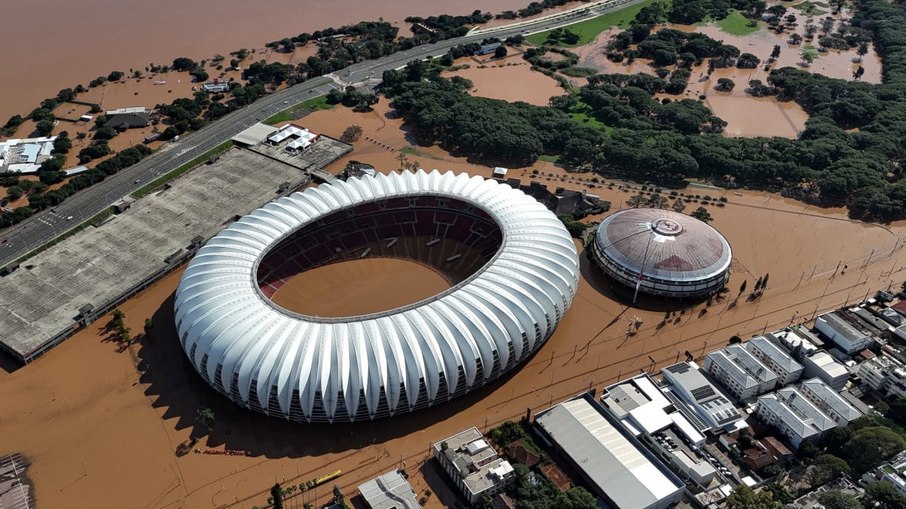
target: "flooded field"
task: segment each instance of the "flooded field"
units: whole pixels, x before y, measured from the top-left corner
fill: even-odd
[[[267,42],[298,34],[360,21],[382,19],[399,24],[406,16],[425,16],[443,14],[467,14],[476,9],[494,12],[525,7],[526,0],[495,0],[491,2],[468,0],[454,4],[405,0],[388,3],[350,0],[322,3],[276,0],[264,4],[239,0],[182,2],[175,0],[162,0],[154,2],[125,2],[114,0],[83,0],[79,2],[48,0],[44,2],[13,1],[4,5],[3,26],[4,40],[14,42],[17,50],[4,52],[0,59],[0,78],[4,85],[0,106],[0,119],[29,112],[43,99],[52,96],[63,88],[87,83],[98,75],[106,75],[113,70],[143,69],[150,63],[170,63],[175,57],[186,56],[199,60],[243,48],[261,48]],[[35,20],[40,20],[40,29],[36,29]]]
[[[521,53],[510,55],[503,59],[495,59],[479,57],[465,57],[456,61],[455,65],[469,65],[469,68],[443,73],[444,77],[460,76],[473,82],[473,88],[468,91],[471,95],[514,102],[521,101],[540,106],[547,106],[551,97],[565,93],[555,80],[539,72],[532,71],[530,64],[523,59]]]
[[[431,267],[410,260],[383,258],[369,258],[336,263],[306,271],[292,277],[272,297],[273,302],[288,310],[312,316],[335,317],[361,315],[385,311],[417,302],[442,292],[450,287],[448,280]]]
[[[766,82],[771,69],[765,71],[763,65],[755,69],[742,69],[732,68],[718,69],[706,80],[704,66],[695,67],[687,89],[681,97],[658,93],[659,98],[697,98],[701,95],[706,96],[705,103],[718,116],[729,123],[724,132],[729,136],[780,136],[793,138],[799,135],[809,115],[795,102],[779,102],[772,98],[756,98],[744,93],[750,80]],[[794,30],[779,35],[765,28],[747,36],[735,36],[712,24],[694,25],[665,25],[667,27],[689,32],[699,32],[737,47],[743,52],[751,53],[766,62],[776,44],[781,48],[780,56],[770,69],[790,66],[834,78],[852,80],[854,71],[861,66],[866,70],[860,80],[871,83],[881,83],[881,61],[870,44],[868,54],[859,59],[855,48],[845,51],[832,50],[821,53],[811,65],[805,65],[800,55],[803,44],[791,44],[788,39],[792,33],[805,34],[808,20],[819,26],[826,15],[808,17],[792,7],[787,12],[795,15],[798,23]],[[620,29],[611,29],[600,34],[592,43],[573,49],[579,56],[579,66],[595,68],[603,73],[633,74],[638,73],[655,74],[655,69],[645,60],[617,63],[609,61],[605,55],[605,46]],[[733,92],[720,92],[713,89],[719,78],[730,78],[737,84]],[[845,9],[841,15],[832,16],[837,26],[851,15]]]
[[[105,317],[28,367],[11,372],[0,370],[0,452],[21,451],[34,460],[31,469],[38,499],[50,507],[142,506],[263,505],[272,482],[299,483],[341,468],[338,484],[349,495],[359,483],[403,464],[419,494],[431,488],[428,507],[452,506],[455,502],[427,459],[428,444],[472,425],[485,429],[586,389],[671,363],[688,351],[699,357],[736,335],[744,337],[812,318],[815,314],[862,298],[876,289],[898,284],[906,275],[906,256],[902,249],[906,224],[878,226],[849,221],[843,209],[819,209],[765,193],[689,187],[687,209],[699,206],[704,195],[727,197],[726,207],[706,206],[735,251],[730,289],[770,273],[771,286],[761,299],[702,303],[663,325],[664,309],[675,309],[676,303],[650,303],[638,308],[626,306],[614,293],[613,284],[581,258],[582,277],[572,306],[548,343],[515,374],[468,397],[409,416],[351,425],[301,426],[248,413],[212,392],[185,360],[175,334],[172,310],[178,272],[121,306],[128,326],[139,331],[146,317],[154,319],[153,335],[123,351],[104,337]],[[384,101],[372,112],[362,114],[340,107],[306,116],[300,123],[316,131],[337,137],[348,125],[361,125],[364,132],[351,154],[328,169],[337,173],[350,158],[374,164],[383,172],[400,167],[399,155],[420,166],[487,176],[491,169],[449,155],[435,147],[413,147]],[[402,275],[410,289],[422,284],[430,269],[388,265],[357,268],[322,275],[295,301],[328,299],[321,312],[348,310],[358,302],[382,301],[397,290],[380,292]],[[547,162],[510,170],[513,177],[596,194],[620,209],[635,192],[589,174],[570,174]],[[210,407],[216,414],[213,434],[190,446],[197,409]],[[241,451],[248,456],[207,455],[194,450]],[[627,336],[628,322],[637,318],[644,324],[637,335]],[[305,496],[324,503],[329,489]],[[328,300],[349,291],[348,302]],[[438,278],[425,293],[444,288]],[[835,270],[839,265],[853,268],[842,273]],[[412,292],[403,301],[420,297]]]

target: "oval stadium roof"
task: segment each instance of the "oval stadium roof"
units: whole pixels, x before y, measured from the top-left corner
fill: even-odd
[[[209,384],[242,406],[298,422],[368,419],[406,412],[476,389],[519,364],[543,344],[570,305],[578,285],[579,265],[574,242],[558,218],[531,197],[499,182],[460,174],[418,171],[359,178],[320,186],[273,201],[230,225],[201,248],[185,270],[176,293],[175,312],[180,342],[193,365]],[[283,310],[265,297],[257,286],[257,264],[272,247],[300,229],[339,210],[385,199],[423,195],[450,197],[484,210],[500,227],[503,240],[498,252],[477,273],[440,295],[406,307],[370,315],[341,318],[313,318]]]

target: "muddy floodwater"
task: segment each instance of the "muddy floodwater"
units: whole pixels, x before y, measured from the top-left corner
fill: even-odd
[[[581,254],[579,287],[573,302],[553,336],[513,374],[474,394],[422,411],[375,422],[303,426],[247,412],[212,391],[186,361],[174,328],[173,297],[180,275],[178,271],[121,306],[128,327],[139,332],[146,318],[153,319],[153,333],[125,350],[104,339],[105,316],[29,366],[11,372],[11,366],[0,363],[0,454],[17,451],[34,460],[29,470],[38,500],[49,507],[248,507],[264,505],[275,479],[285,485],[301,483],[339,469],[344,473],[335,482],[347,495],[355,492],[357,484],[404,465],[419,498],[431,489],[425,508],[453,507],[456,500],[429,460],[428,445],[474,425],[483,430],[541,409],[589,388],[598,388],[644,370],[656,371],[689,352],[698,359],[736,335],[744,338],[812,318],[818,313],[860,300],[880,288],[894,287],[906,277],[906,224],[896,223],[882,227],[848,220],[844,209],[820,209],[766,193],[691,186],[685,190],[688,210],[721,196],[727,199],[725,207],[705,204],[733,248],[731,290],[770,273],[770,287],[759,300],[727,299],[688,307],[663,324],[664,310],[679,310],[676,303],[631,308],[614,293],[613,283],[596,271]],[[360,125],[364,131],[353,152],[327,169],[336,174],[350,158],[372,164],[384,173],[399,168],[401,152],[407,164],[486,176],[491,169],[453,156],[436,147],[415,146],[382,99],[373,112],[356,113],[344,106],[311,114],[298,122],[318,132],[338,137],[348,125]],[[297,301],[349,298],[326,303],[320,312],[350,311],[361,302],[381,302],[388,307],[399,292],[408,300],[443,289],[442,277],[427,285],[431,269],[371,259],[359,268],[344,264],[327,267]],[[592,175],[569,173],[547,162],[510,170],[510,177],[596,194],[619,210],[635,192],[622,183]],[[191,443],[197,409],[211,408],[217,417],[212,434]],[[330,488],[307,493],[305,502],[326,503]],[[626,334],[630,321],[643,323],[636,334]],[[230,456],[205,454],[210,451],[232,451]]]
[[[807,16],[786,4],[789,13],[797,17],[797,26],[780,35],[765,28],[745,36],[733,36],[714,24],[692,25],[666,25],[666,27],[688,32],[698,32],[737,47],[744,53],[752,53],[763,61],[757,69],[724,68],[716,70],[708,77],[704,66],[694,67],[686,90],[680,95],[657,94],[658,98],[668,97],[674,99],[705,97],[704,102],[717,116],[728,122],[724,134],[728,136],[778,136],[794,138],[801,132],[809,116],[795,101],[781,102],[771,97],[757,98],[744,92],[751,80],[759,80],[765,83],[772,69],[789,66],[834,78],[852,80],[854,71],[860,66],[866,69],[861,80],[870,83],[881,83],[881,62],[872,45],[868,54],[859,59],[855,48],[845,51],[830,50],[821,53],[813,63],[805,65],[800,55],[804,43],[796,45],[789,43],[788,39],[793,32],[805,35],[808,20],[819,27],[825,16],[833,18],[838,25],[852,15],[847,11],[835,16],[826,15]],[[610,29],[598,35],[593,42],[572,50],[579,55],[579,66],[595,68],[603,73],[633,74],[638,73],[655,74],[655,68],[646,60],[616,63],[606,59],[605,46],[621,29]],[[731,78],[736,86],[732,92],[718,92],[714,88],[720,78]],[[781,47],[780,58],[766,71],[763,66],[776,44]],[[817,45],[817,40],[822,34],[819,29],[813,44]]]
[[[450,288],[450,284],[444,276],[429,266],[410,260],[387,258],[368,258],[336,263],[305,271],[290,278],[272,297],[272,301],[285,309],[310,316],[337,317],[361,315],[391,310],[429,298]]]
[[[455,3],[398,0],[391,2],[371,2],[363,0],[339,0],[325,3],[308,0],[270,0],[266,2],[251,2],[244,0],[198,1],[160,0],[149,2],[118,0],[48,0],[42,1],[12,0],[4,3],[0,26],[7,50],[0,55],[0,82],[3,86],[0,96],[0,119],[4,122],[11,114],[28,114],[42,99],[55,95],[58,90],[81,83],[85,85],[92,79],[115,70],[143,69],[150,63],[170,63],[175,57],[186,56],[199,60],[242,48],[263,48],[264,43],[305,32],[367,20],[383,19],[399,24],[405,17],[445,14],[465,15],[476,9],[493,12],[523,8],[527,0],[460,1]]]
[[[522,54],[518,53],[499,59],[484,57],[465,57],[456,61],[455,65],[468,65],[469,68],[443,73],[444,77],[458,76],[470,80],[474,86],[468,91],[471,95],[514,102],[521,101],[540,106],[547,106],[551,97],[565,93],[555,80],[539,72],[532,71],[530,65],[522,58]]]

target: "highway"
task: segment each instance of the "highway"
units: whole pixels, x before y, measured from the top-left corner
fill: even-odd
[[[195,132],[184,136],[180,141],[167,143],[164,148],[138,163],[70,197],[60,205],[43,211],[8,229],[0,237],[0,267],[6,266],[81,224],[136,190],[214,148],[248,127],[277,113],[310,99],[326,94],[333,88],[343,88],[351,84],[379,82],[384,71],[399,68],[414,60],[440,56],[457,44],[477,42],[489,37],[505,38],[519,34],[523,35],[540,32],[592,18],[643,1],[639,0],[602,0],[559,13],[527,21],[520,21],[500,27],[473,30],[466,36],[417,47],[378,59],[356,63],[336,73],[312,79],[269,95],[248,106],[233,112]]]

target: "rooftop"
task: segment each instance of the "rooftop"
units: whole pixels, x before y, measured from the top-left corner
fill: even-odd
[[[465,485],[474,494],[479,494],[500,482],[513,471],[512,467],[509,462],[499,457],[495,449],[489,446],[478,429],[473,427],[434,444],[435,452],[443,455],[450,464],[457,470]]]
[[[138,107],[128,107],[115,109],[106,111],[105,115],[109,116],[112,115],[125,114],[146,113],[150,114],[150,109],[140,106]]]
[[[804,422],[809,422],[820,432],[826,431],[833,428],[838,424],[826,415],[812,402],[796,388],[792,387],[786,387],[775,392],[779,400]]]
[[[729,375],[744,388],[754,387],[777,380],[777,375],[743,347],[739,345],[730,345],[725,348],[708,353],[707,357],[717,364],[723,367]]]
[[[663,499],[670,497],[683,488],[683,484],[672,474],[660,468],[642,452],[639,446],[609,421],[604,414],[583,397],[559,404],[539,414],[535,422],[555,441],[592,483],[611,500],[616,508],[633,509],[647,507]]]
[[[848,341],[855,342],[860,340],[867,335],[857,329],[851,324],[835,312],[831,312],[819,316],[816,320],[816,325],[822,321],[825,323],[838,334]]]
[[[358,489],[363,498],[371,509],[420,509],[415,492],[409,483],[396,469],[359,485]]]
[[[788,372],[793,372],[803,369],[803,366],[797,362],[789,355],[776,345],[777,339],[771,334],[767,334],[753,338],[747,342],[745,346],[748,351],[757,351]]]
[[[839,394],[819,379],[813,378],[800,383],[805,393],[811,399],[823,410],[826,408],[830,409],[847,422],[854,420],[862,416],[862,413],[854,407]]]
[[[832,377],[835,378],[839,376],[849,376],[849,370],[842,364],[825,351],[817,351],[812,356],[807,357],[808,361]]]
[[[724,426],[742,419],[742,415],[729,399],[706,378],[694,364],[685,362],[666,367],[661,372],[675,386],[684,398],[695,404],[697,410],[719,426]]]

